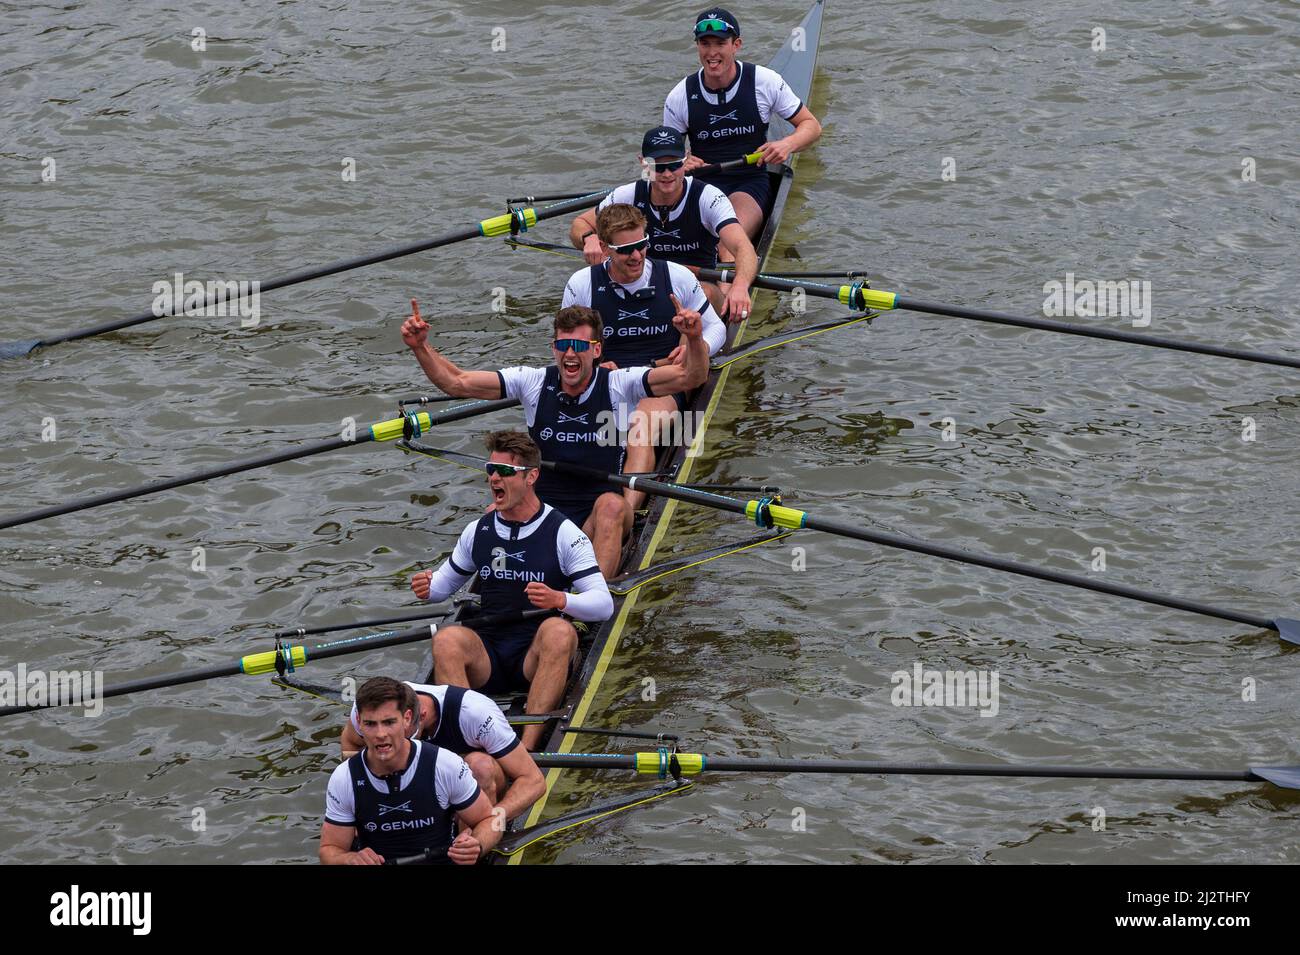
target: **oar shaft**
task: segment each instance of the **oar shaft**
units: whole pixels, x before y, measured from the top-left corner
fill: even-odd
[[[1103,581],[1082,575],[1051,571],[1025,563],[870,530],[833,519],[819,518],[802,511],[772,503],[768,510],[777,527],[792,529],[807,528],[896,549],[900,549],[996,570],[1240,623],[1261,629],[1279,629],[1273,619]],[[542,466],[655,494],[755,518],[759,502],[746,502],[721,495],[691,489],[646,478],[630,478],[566,464],[543,462]]]
[[[446,613],[445,608],[436,610],[423,610],[389,617],[307,628],[299,628],[277,631],[273,636],[277,638],[294,638],[348,630],[358,629],[432,618]]]
[[[805,294],[815,297],[842,300],[841,287],[808,282],[761,273],[751,281],[751,286],[778,291],[789,291],[802,290]],[[726,283],[735,280],[735,270],[699,268],[696,274],[698,278],[705,281]]]
[[[101,700],[142,691],[174,686],[178,686],[210,679],[234,675],[242,672],[240,663],[236,662],[134,680],[103,688],[94,698]],[[0,707],[0,717],[44,709],[81,704],[88,701],[83,693],[83,699],[65,699],[51,700],[41,705],[15,705]]]
[[[763,274],[756,277],[751,284],[756,287],[779,291],[801,290],[810,296],[837,300],[854,309],[905,310],[1124,343],[1291,368],[1300,368],[1300,357],[1270,354],[1246,349],[1229,348],[1157,336],[1014,315],[987,310],[925,301],[856,285],[832,286],[805,282]],[[734,278],[734,270],[698,269],[697,274],[702,280],[727,282]]]
[[[0,529],[15,527],[61,515],[157,493],[183,486],[335,450],[354,444],[363,443],[373,440],[369,434],[359,434],[354,442],[337,439],[319,442],[307,446],[244,458],[219,466],[168,479],[140,485],[128,489],[103,493],[60,504],[34,510],[0,521]]]
[[[290,449],[257,455],[174,478],[148,483],[124,490],[109,492],[35,510],[0,521],[0,529],[15,527],[53,517],[152,494],[233,474],[257,469],[292,460],[304,458],[368,442],[393,440],[402,437],[404,418],[396,418],[374,424],[367,429],[360,429],[352,440],[332,439]],[[481,401],[450,409],[435,415],[420,411],[415,416],[424,432],[436,426],[504,409],[518,404],[517,399],[499,399],[492,401]]]
[[[367,255],[339,260],[321,266],[304,269],[258,282],[259,294],[434,249],[481,236],[499,236],[511,233],[512,219],[518,221],[521,231],[547,219],[588,208],[597,204],[610,190],[589,194],[539,209],[520,210],[480,221],[472,226],[457,229],[425,241],[387,248]],[[107,322],[40,340],[41,345],[50,345],[82,339],[174,316],[172,312],[157,314],[151,310],[131,317]],[[202,310],[230,300],[231,296],[224,291],[215,291],[205,299]]]
[[[905,550],[1018,575],[1066,585],[1152,604],[1237,622],[1263,629],[1275,629],[1272,619],[1219,607],[1204,603],[1160,594],[1077,574],[1052,571],[1021,562],[874,531],[830,519],[805,515],[801,526],[888,547]]]
[[[94,697],[100,700],[146,690],[185,685],[204,680],[242,674],[257,675],[278,672],[277,659],[285,661],[286,671],[291,672],[313,661],[416,642],[430,638],[436,627],[431,624],[404,630],[365,635],[308,646],[298,645],[248,655],[233,663],[223,664],[130,681],[105,688]],[[553,611],[541,609],[528,609],[465,619],[463,624],[473,627],[486,627],[535,619],[551,615]],[[80,704],[83,700],[50,701],[40,705],[7,706],[0,709],[0,716],[4,716],[61,706]]]
[[[678,770],[686,775],[710,772],[788,773],[886,775],[1014,777],[1212,781],[1261,781],[1265,778],[1250,770],[1217,770],[1154,768],[1076,767],[1053,765],[951,764],[859,761],[834,759],[779,759],[715,757],[689,753],[676,753]],[[624,769],[655,775],[668,770],[674,754],[665,751],[628,754],[577,754],[539,753],[534,755],[535,762],[542,768]]]
[[[991,311],[930,302],[897,296],[893,308],[947,316],[1003,325],[1050,331],[1065,334],[1141,345],[1146,346],[1293,368],[1300,368],[1300,358],[1269,354],[1244,349],[1228,348],[1179,340],[1158,336],[1130,333],[1112,329],[1096,328],[1052,320],[1022,317]]]

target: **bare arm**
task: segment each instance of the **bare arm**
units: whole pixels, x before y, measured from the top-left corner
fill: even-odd
[[[570,242],[574,248],[581,250],[584,254],[584,259],[589,264],[598,264],[605,259],[605,254],[600,244],[599,237],[595,234],[597,209],[593,208],[584,212],[575,218],[571,225],[569,234]]]
[[[790,120],[791,125],[795,127],[792,133],[784,139],[790,144],[790,152],[797,152],[807,148],[817,141],[822,133],[822,126],[805,104]]]
[[[700,313],[683,308],[674,294],[671,299],[678,311],[673,320],[674,325],[683,336],[683,362],[664,365],[652,369],[648,376],[648,384],[653,395],[660,396],[691,390],[705,383],[709,369],[709,358],[708,347],[703,337]]]
[[[492,371],[466,371],[461,369],[427,343],[429,327],[420,316],[417,302],[412,298],[412,315],[405,320],[401,328],[403,340],[411,350],[430,381],[446,394],[461,398],[494,399],[502,397],[499,377]]]
[[[520,745],[498,761],[511,782],[508,791],[497,807],[504,812],[506,819],[513,819],[527,811],[541,796],[545,789],[545,778],[524,745]]]
[[[719,243],[734,259],[735,276],[727,292],[724,318],[735,323],[747,317],[750,303],[750,288],[757,273],[758,263],[756,252],[743,227],[736,221],[723,227],[719,233]]]
[[[364,748],[364,742],[353,726],[349,718],[345,723],[340,739],[340,745],[343,759],[347,759]]]
[[[352,852],[351,847],[356,835],[355,827],[338,825],[325,821],[322,826],[319,856],[321,864],[328,865],[359,864],[380,865],[385,859],[367,847],[358,852]]]
[[[806,148],[816,142],[821,136],[822,128],[819,122],[805,105],[789,121],[795,129],[787,136],[779,140],[770,140],[760,148],[765,163],[786,163],[790,155]]]
[[[496,819],[491,803],[485,794],[480,791],[476,800],[470,807],[456,814],[461,827],[461,832],[448,850],[448,856],[455,863],[461,865],[474,865],[499,842],[502,833],[501,828],[493,825]]]

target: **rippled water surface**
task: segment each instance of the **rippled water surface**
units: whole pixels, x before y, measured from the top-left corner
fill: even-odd
[[[689,4],[311,3],[175,6],[140,3],[5,4],[0,27],[0,271],[5,339],[38,337],[148,309],[153,282],[173,275],[261,278],[472,224],[517,194],[588,189],[629,179],[636,145],[672,84],[693,67]],[[1150,281],[1153,334],[1295,354],[1299,13],[1294,3],[831,3],[812,100],[826,135],[803,157],[772,267],[868,269],[877,287],[978,307],[1039,314],[1047,281],[1077,278]],[[1085,574],[1104,546],[1107,579],[1271,616],[1293,615],[1300,542],[1292,529],[1300,442],[1300,379],[1294,371],[901,312],[756,357],[734,368],[698,478],[779,485],[812,513]],[[674,729],[706,753],[898,760],[1231,768],[1296,762],[1297,656],[1270,632],[808,533],[800,556],[779,545],[716,563],[644,594],[592,722]],[[409,298],[418,296],[440,347],[469,368],[540,361],[570,263],[480,240],[264,295],[258,328],[215,317],[169,320],[0,363],[5,514],[335,435],[343,419],[389,418],[396,398],[426,389],[397,332]],[[267,647],[277,627],[357,619],[410,606],[405,577],[441,556],[483,504],[482,485],[466,472],[371,445],[1,532],[0,655],[8,666],[102,668],[112,680],[218,663]],[[692,793],[594,828],[549,855],[564,861],[1297,862],[1295,794],[1249,783],[765,776],[711,777]],[[340,710],[247,676],[121,698],[95,721],[64,713],[4,719],[0,855],[5,861],[265,862],[313,860]],[[999,713],[891,705],[891,673],[924,667],[998,671]],[[766,62],[804,7],[764,0],[739,8],[750,56]],[[734,517],[684,508],[668,548],[684,551],[748,533]],[[414,671],[421,651],[412,647],[318,665],[313,680]],[[837,314],[823,301],[794,316],[788,300],[760,292],[759,332]],[[630,783],[579,777],[556,801],[572,805]],[[451,426],[440,439],[469,447],[484,419]],[[537,233],[562,242],[560,222]]]

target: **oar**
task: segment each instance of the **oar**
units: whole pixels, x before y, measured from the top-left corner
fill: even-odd
[[[860,283],[835,287],[759,275],[751,284],[756,287],[787,291],[802,289],[806,295],[837,300],[853,309],[905,310],[1060,333],[1292,368],[1300,368],[1300,358],[1208,345],[1156,336],[1134,334],[1122,331],[1088,327],[1058,321],[1020,317],[998,312],[929,302],[901,297],[896,293],[871,289]],[[711,281],[728,282],[735,271],[699,269],[698,277]]]
[[[794,532],[787,531],[775,534],[766,533],[747,540],[723,545],[663,561],[641,570],[628,572],[608,582],[610,592],[621,597],[640,587],[680,572],[700,566],[711,561],[743,552],[755,547],[784,539]]]
[[[436,426],[507,408],[517,404],[516,399],[501,399],[493,401],[481,401],[451,409],[436,415],[420,412],[376,423],[358,432],[351,440],[340,438],[321,441],[292,449],[253,456],[178,477],[139,485],[131,488],[96,495],[23,513],[0,521],[0,529],[10,528],[61,515],[151,494],[216,478],[375,441],[388,441],[402,438],[405,429],[418,433]]]
[[[869,273],[865,271],[854,270],[850,271],[813,271],[809,272],[787,271],[764,271],[763,275],[774,278],[796,279],[809,278],[825,278],[854,280],[868,277]]]
[[[345,259],[259,282],[257,288],[259,294],[479,237],[497,237],[527,230],[543,220],[586,209],[598,203],[611,189],[586,194],[568,201],[541,208],[516,209],[425,241],[394,247],[359,257]],[[0,358],[15,358],[25,356],[37,348],[91,337],[175,316],[171,310],[158,315],[152,310],[128,318],[120,319],[49,337],[0,343]],[[201,311],[230,300],[230,289],[214,289],[197,311]],[[190,313],[197,310],[187,308],[183,313]]]
[[[689,174],[693,176],[706,175],[738,168],[745,165],[755,165],[763,158],[759,151],[728,162],[703,166]],[[529,195],[506,199],[508,205],[522,204],[531,205],[536,202],[582,199],[590,200],[594,193],[567,193],[563,194]],[[830,273],[823,277],[854,277],[852,274],[844,276],[840,273]],[[597,205],[609,191],[599,195],[595,202],[590,202],[591,207]]]
[[[391,631],[308,646],[300,645],[280,645],[277,649],[247,655],[234,662],[130,681],[105,688],[99,693],[74,699],[51,700],[39,705],[15,705],[0,707],[0,717],[62,706],[77,705],[143,691],[184,685],[211,679],[237,675],[259,675],[292,672],[313,661],[430,639],[437,625],[426,625],[401,631]],[[497,614],[465,621],[481,627],[517,622],[548,615],[553,611],[538,609],[531,609],[526,611]]]
[[[443,460],[469,470],[481,473],[488,460],[484,457],[448,449],[431,447],[418,441],[403,438],[396,443],[396,447],[406,453],[412,453],[438,460]],[[780,488],[772,485],[733,485],[691,484],[680,486],[703,490],[722,489],[745,493],[755,493],[767,496],[779,496],[781,492]],[[625,476],[630,477],[658,478],[671,476],[670,472],[636,472]]]
[[[729,351],[721,352],[711,359],[710,369],[716,371],[759,353],[784,345],[805,340],[832,331],[849,327],[876,318],[878,313],[870,312],[791,329],[759,339]]]
[[[613,754],[536,753],[533,757],[538,766],[544,768],[620,769],[663,777],[676,772],[688,776],[709,772],[798,773],[836,774],[1015,777],[1157,780],[1268,782],[1283,789],[1300,789],[1300,766],[1251,767],[1241,770],[1219,770],[1151,768],[1076,767],[1056,765],[1033,765],[898,763],[844,760],[737,758],[716,757],[690,753],[674,753],[666,749],[653,752]]]
[[[804,511],[784,506],[769,498],[745,501],[648,478],[606,473],[570,464],[542,461],[543,468],[605,482],[669,498],[744,515],[761,526],[794,529],[806,528],[892,548],[905,550],[1152,604],[1245,624],[1260,629],[1274,630],[1287,642],[1300,644],[1300,620],[1282,617],[1269,618],[1123,585],[1107,583],[1081,575],[1051,571],[1020,562],[870,530],[833,519],[815,517]]]
[[[517,855],[527,848],[545,839],[562,832],[567,832],[579,826],[598,822],[618,813],[640,807],[661,798],[686,792],[695,786],[692,782],[670,782],[631,794],[597,802],[589,806],[530,827],[507,832],[493,850],[494,854],[509,857]]]
[[[397,615],[339,624],[318,626],[309,628],[293,628],[277,631],[271,635],[277,639],[309,636],[345,630],[364,629],[373,627],[443,616],[447,613],[446,608],[432,610],[428,609]]]

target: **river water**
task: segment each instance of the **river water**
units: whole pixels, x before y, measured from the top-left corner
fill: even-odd
[[[146,310],[154,282],[174,276],[261,278],[446,231],[500,211],[507,196],[584,190],[631,179],[635,149],[673,83],[692,68],[691,4],[289,3],[177,8],[151,1],[7,7],[0,29],[4,337],[36,337]],[[805,156],[770,268],[868,269],[876,286],[929,300],[1041,315],[1050,281],[1137,281],[1154,334],[1296,354],[1298,9],[1289,3],[831,3],[811,102],[826,134]],[[1295,616],[1300,385],[1291,370],[900,312],[736,365],[696,478],[779,485],[810,513],[1269,616]],[[720,755],[1227,769],[1296,763],[1297,656],[1271,632],[811,533],[708,566],[644,594],[592,723],[675,730],[692,749]],[[256,328],[231,317],[173,319],[0,363],[5,514],[338,434],[341,422],[388,419],[397,398],[427,389],[397,330],[415,296],[444,350],[467,368],[549,361],[548,328],[571,263],[481,240],[266,294]],[[223,662],[267,648],[277,627],[347,621],[410,607],[405,578],[445,554],[485,497],[470,473],[370,445],[6,531],[0,541],[0,656],[7,667],[101,669],[109,681]],[[754,775],[710,777],[692,792],[597,826],[538,857],[573,862],[1295,862],[1300,799],[1257,783]],[[0,854],[4,861],[248,863],[313,860],[341,709],[244,676],[119,698],[97,719],[50,713],[4,719]],[[994,707],[895,705],[896,675],[916,668],[997,674]],[[747,55],[765,63],[803,6],[756,0],[740,8]],[[412,673],[421,651],[412,646],[310,667],[306,679]],[[667,549],[683,552],[749,533],[737,518],[685,508]],[[820,300],[795,315],[788,299],[760,292],[757,333],[842,314]],[[586,778],[556,798],[565,805],[639,784]],[[450,426],[438,438],[471,449],[483,419]],[[1134,331],[1132,315],[1068,319]],[[562,223],[536,233],[563,242]]]

